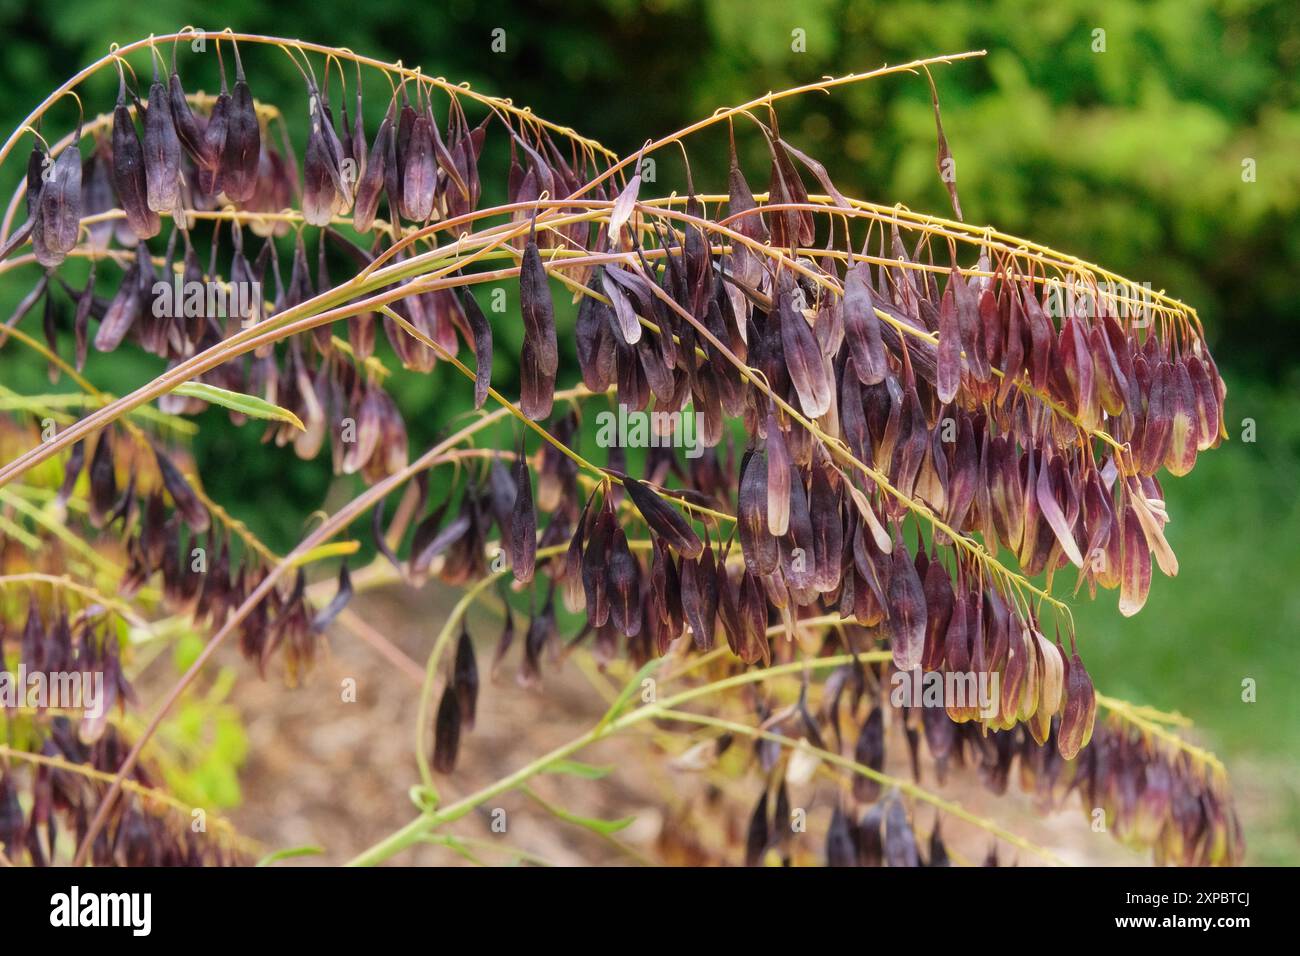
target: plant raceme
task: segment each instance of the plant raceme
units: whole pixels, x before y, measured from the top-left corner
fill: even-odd
[[[416,587],[431,578],[468,589],[431,651],[418,729],[422,815],[360,859],[374,863],[458,818],[472,803],[438,808],[434,774],[452,774],[470,744],[481,677],[463,610],[489,587],[532,595],[519,649],[509,608],[491,672],[517,652],[523,684],[586,641],[606,667],[650,668],[668,658],[691,689],[631,710],[627,695],[573,750],[645,719],[706,733],[709,767],[743,734],[755,744],[738,768],[763,780],[739,859],[801,858],[788,827],[791,780],[807,781],[808,754],[835,787],[823,852],[831,864],[939,865],[950,858],[936,822],[924,853],[912,828],[920,802],[979,827],[985,822],[924,790],[922,777],[969,765],[998,794],[1018,761],[1021,785],[1054,808],[1072,793],[1120,839],[1180,864],[1236,863],[1245,849],[1221,763],[1166,727],[1169,717],[1096,694],[1054,579],[1116,591],[1123,615],[1142,609],[1155,568],[1176,574],[1159,472],[1182,475],[1223,438],[1224,387],[1194,311],[1169,297],[1037,244],[962,223],[955,181],[945,175],[956,221],[848,198],[778,127],[782,99],[962,58],[942,57],[767,95],[621,157],[508,102],[343,50],[263,36],[188,32],[124,46],[77,77],[116,68],[117,105],[51,145],[39,135],[0,232],[6,274],[35,264],[41,276],[3,332],[85,391],[83,417],[49,414],[51,396],[16,397],[0,494],[40,493],[46,464],[61,469],[44,511],[6,511],[3,649],[28,667],[54,669],[82,658],[110,671],[118,710],[131,696],[122,663],[126,631],[170,620],[211,635],[203,652],[126,751],[117,725],[36,713],[0,777],[0,841],[9,860],[112,863],[241,861],[228,836],[200,840],[135,799],[155,787],[145,750],[164,716],[227,636],[263,671],[278,655],[292,684],[306,676],[325,630],[344,625],[354,588],[396,578]],[[366,488],[281,558],[211,500],[174,440],[211,403],[305,460],[327,453],[337,476],[359,475]],[[393,362],[416,374],[446,363],[466,377],[479,418],[413,459],[401,410],[384,386]],[[645,157],[721,121],[731,132],[726,193],[699,194],[687,165],[685,196],[650,197]],[[692,414],[701,446],[682,456],[670,441],[647,441],[634,466],[620,447],[596,464],[579,451],[584,409],[616,405],[661,430]],[[257,100],[243,57],[254,45],[288,55],[303,78],[309,131],[300,162],[279,106]],[[167,370],[126,397],[107,396],[80,375],[90,347],[108,353],[128,344],[164,359]],[[494,329],[478,299],[489,282],[514,287],[522,330],[517,391],[493,387]],[[369,509],[379,559],[356,578],[343,560],[332,595],[310,566],[349,550],[327,543]],[[218,52],[219,95],[189,95],[177,64],[182,43]],[[994,690],[984,701],[951,692],[892,705],[890,687],[921,673]],[[114,547],[124,566],[104,600],[70,540]],[[768,158],[764,192],[752,191],[735,144],[745,132],[760,138]],[[744,685],[745,700],[698,713],[676,705]],[[557,335],[556,289],[578,304],[571,343]],[[890,737],[905,741],[914,780],[886,773]],[[472,446],[477,432],[513,420],[518,432],[499,449]],[[487,149],[509,161],[505,183],[482,183],[479,162]],[[388,80],[378,114],[364,104],[364,67]],[[553,765],[547,757],[470,799],[483,800]],[[72,83],[40,106],[0,153],[36,126]],[[935,94],[939,170],[951,169]],[[30,810],[16,801],[22,765],[30,771]],[[21,328],[43,303],[43,340]],[[563,636],[563,610],[586,618],[576,635]],[[148,89],[127,57],[150,56]],[[571,347],[581,383],[560,381]],[[443,649],[456,644],[436,707]],[[58,350],[70,306],[72,356]],[[39,439],[29,419],[62,423]],[[402,491],[391,518],[383,499]]]

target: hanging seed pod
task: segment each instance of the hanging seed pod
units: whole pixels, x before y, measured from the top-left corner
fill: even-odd
[[[470,331],[472,335],[476,363],[474,397],[475,409],[481,409],[485,402],[490,388],[493,357],[493,340],[491,326],[471,292],[467,289],[462,291],[461,300]]]
[[[79,123],[73,141],[58,157],[44,174],[44,182],[39,194],[37,218],[39,229],[33,235],[33,250],[39,263],[47,268],[58,265],[78,243],[82,202],[82,165],[79,147],[81,128]]]
[[[232,42],[236,60],[236,79],[230,95],[226,121],[226,129],[221,151],[219,172],[221,189],[232,202],[241,203],[251,198],[256,188],[261,139],[260,129],[253,97],[245,76],[238,46]]]
[[[477,697],[479,686],[479,677],[473,645],[466,628],[462,625],[455,658],[453,683],[460,712],[461,722],[466,730],[472,730],[475,722]]]
[[[432,216],[437,173],[433,137],[432,122],[427,112],[421,112],[413,121],[406,145],[402,173],[401,212],[404,217],[419,223],[426,222]]]
[[[920,859],[914,833],[901,800],[896,795],[890,801],[886,812],[884,846],[884,859],[887,866],[894,867],[919,867]]]
[[[204,125],[191,109],[174,62],[168,84],[168,106],[172,115],[173,125],[178,141],[192,161],[199,167],[211,165],[211,159],[206,149],[205,132]]]
[[[353,212],[353,225],[360,232],[368,232],[372,227],[377,210],[381,191],[386,181],[389,157],[393,144],[396,103],[394,99],[390,104],[387,112],[378,129],[357,187]],[[357,121],[360,126],[361,118],[359,108]]]
[[[878,772],[883,771],[885,752],[883,714],[883,708],[875,706],[862,726],[854,751],[854,760],[858,763]],[[855,774],[853,778],[853,792],[855,799],[864,802],[874,802],[879,796],[881,791],[880,782],[861,774]]]
[[[516,492],[511,522],[510,553],[513,576],[517,582],[526,584],[533,579],[537,548],[537,523],[529,467],[521,443],[515,466]]]
[[[630,637],[635,637],[640,631],[642,617],[639,566],[630,551],[623,529],[616,527],[613,532],[607,578],[607,589],[610,607],[610,623],[618,633]]]
[[[776,538],[768,531],[767,510],[767,465],[766,456],[759,452],[748,453],[741,469],[741,477],[738,494],[738,530],[746,567],[759,574],[771,574],[777,566],[779,558]]]
[[[155,62],[155,76],[149,92],[148,105],[144,119],[143,155],[146,178],[146,197],[148,208],[157,213],[169,213],[177,207],[180,191],[181,142],[177,132],[168,92],[159,79]]]
[[[795,284],[787,272],[782,272],[781,281],[785,287],[778,297],[779,306],[778,319],[780,326],[784,355],[788,364],[789,375],[798,395],[801,409],[808,418],[819,418],[828,411],[834,398],[834,388],[821,352],[811,328],[796,304],[794,297]]]
[[[105,353],[116,349],[136,321],[141,310],[141,293],[142,254],[139,250],[143,250],[143,258],[148,259],[147,247],[141,242],[135,260],[123,276],[121,285],[105,312],[94,340],[95,349]]]
[[[192,533],[198,534],[207,531],[209,526],[209,516],[207,510],[174,463],[155,446],[154,452],[164,486],[171,497],[177,510]]]
[[[1121,526],[1120,588],[1119,609],[1124,616],[1131,616],[1139,612],[1145,603],[1151,582],[1151,554],[1140,521],[1132,504],[1125,504],[1123,511]]]
[[[909,672],[920,666],[925,644],[927,621],[927,603],[922,583],[912,560],[901,540],[896,537],[892,558],[892,567],[888,589],[890,617],[890,637],[894,665],[899,671]]]
[[[764,856],[769,845],[768,793],[764,789],[750,819],[746,837],[745,867],[754,867],[762,865]]]
[[[864,262],[854,266],[847,271],[844,281],[842,312],[845,336],[852,354],[854,370],[862,385],[875,385],[883,381],[889,371],[881,333],[880,321],[875,311],[875,296],[870,285],[869,266]]]
[[[1057,735],[1057,742],[1061,757],[1067,760],[1073,760],[1082,748],[1086,747],[1092,738],[1096,714],[1096,699],[1093,685],[1076,650],[1070,661],[1066,681],[1065,700]]]
[[[433,768],[437,773],[450,774],[454,770],[459,748],[462,713],[456,686],[452,684],[446,687],[440,702],[435,721],[435,747],[432,763]]]
[[[118,100],[114,113],[112,137],[113,177],[115,188],[129,227],[140,241],[156,236],[162,227],[159,216],[149,205],[144,154],[131,113],[126,103],[126,88],[124,73],[120,80]]]
[[[662,537],[667,544],[683,556],[689,558],[698,558],[704,550],[704,545],[685,518],[674,508],[640,482],[629,476],[623,476],[622,483],[640,513],[653,533]]]
[[[834,808],[826,839],[826,866],[831,867],[851,867],[857,865],[857,852],[849,822],[838,803]]]
[[[553,378],[558,368],[558,353],[553,304],[549,284],[535,239],[531,237],[525,248],[520,269],[520,306],[524,324],[526,341],[532,343],[535,358],[540,362],[542,373]]]

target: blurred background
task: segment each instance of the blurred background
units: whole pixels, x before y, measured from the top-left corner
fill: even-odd
[[[1300,22],[1294,3],[1259,0],[1161,0],[1157,2],[866,2],[862,0],[687,0],[415,4],[398,0],[226,0],[220,3],[82,1],[59,8],[0,0],[0,30],[6,38],[0,123],[8,131],[55,85],[120,42],[194,25],[300,37],[406,63],[515,101],[624,153],[718,109],[776,89],[929,55],[985,48],[989,55],[934,70],[966,219],[1051,245],[1175,296],[1198,309],[1228,385],[1229,443],[1201,458],[1190,477],[1165,482],[1181,573],[1175,580],[1157,576],[1142,615],[1121,619],[1111,594],[1076,603],[1081,647],[1098,687],[1108,694],[1185,713],[1231,769],[1254,863],[1300,863],[1300,503],[1300,370],[1296,349],[1300,205]],[[845,194],[946,216],[951,210],[934,168],[934,126],[926,84],[921,77],[897,76],[785,102],[779,113],[785,138],[823,162]],[[329,491],[328,461],[300,463],[286,451],[258,453],[258,430],[217,427],[200,434],[194,451],[210,492],[277,549],[289,548]],[[393,386],[416,443],[433,436],[433,422],[470,405],[463,384],[435,376],[396,375]],[[301,83],[286,57],[265,49],[244,56],[254,93],[284,106],[299,134],[307,119]],[[157,372],[155,360],[129,347],[88,362],[88,377],[110,391],[125,392]],[[689,142],[697,188],[725,192],[726,133]],[[44,389],[42,368],[18,369],[9,350],[0,353],[0,379],[20,392]],[[187,87],[216,87],[215,65],[181,54]],[[117,80],[105,70],[86,95],[91,113],[111,108]],[[766,166],[761,142],[747,134],[741,148],[756,187]],[[660,192],[682,179],[676,156],[660,157]],[[0,174],[0,185],[10,190],[21,175],[26,142]],[[0,286],[4,314],[28,289],[19,279]],[[370,74],[368,112],[382,112],[382,81]],[[491,52],[492,30],[505,30],[505,52]],[[240,802],[239,780],[231,778],[223,799]],[[503,354],[497,374],[511,376],[512,355]],[[1255,702],[1242,701],[1245,680],[1255,684]]]

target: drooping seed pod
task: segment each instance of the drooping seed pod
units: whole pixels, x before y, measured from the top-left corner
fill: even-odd
[[[746,840],[745,865],[750,868],[761,865],[769,844],[768,794],[765,788],[751,816],[747,831]]]
[[[900,799],[896,795],[889,803],[885,816],[884,857],[886,865],[893,867],[916,867],[920,865],[920,859],[914,833],[908,819],[906,809]]]
[[[153,448],[164,486],[191,532],[198,534],[207,531],[209,526],[209,518],[207,509],[201,502],[189,483],[176,466],[157,446]]]
[[[636,507],[652,531],[663,538],[670,547],[687,558],[698,558],[704,549],[704,545],[687,520],[674,508],[640,482],[630,476],[623,476],[622,483]]]
[[[890,638],[894,666],[900,671],[909,672],[920,666],[925,644],[927,621],[927,603],[922,583],[912,560],[901,540],[896,538],[894,546],[888,591],[890,620]]]
[[[157,235],[161,228],[160,216],[148,205],[148,191],[143,151],[131,113],[127,105],[124,74],[120,82],[118,101],[114,112],[112,146],[114,185],[128,225],[137,238],[142,241]]]
[[[1057,741],[1061,756],[1068,761],[1074,759],[1082,748],[1087,746],[1092,738],[1096,714],[1096,697],[1092,683],[1076,650],[1069,663],[1065,692],[1065,701],[1057,734]]]
[[[838,803],[834,808],[826,839],[826,863],[828,867],[851,867],[857,865],[857,852],[849,822],[841,807]]]
[[[33,249],[38,263],[48,268],[58,265],[75,246],[79,237],[82,197],[82,164],[79,149],[81,129],[79,124],[73,141],[43,173],[44,180],[39,195],[35,230],[33,234]]]
[[[453,682],[460,711],[461,722],[466,730],[472,730],[475,723],[477,698],[479,686],[478,670],[473,645],[466,628],[462,626],[455,657]]]
[[[537,547],[537,522],[529,466],[521,444],[515,467],[516,493],[511,523],[510,550],[512,572],[517,582],[526,584],[532,580],[535,567]]]
[[[449,774],[454,770],[459,748],[462,719],[462,712],[456,686],[450,683],[445,689],[438,708],[435,723],[435,747],[432,762],[433,769],[438,773]]]
[[[236,60],[236,79],[230,94],[225,134],[220,155],[220,187],[231,201],[239,203],[251,198],[256,188],[261,139],[260,128],[253,97],[246,79],[237,44],[233,44]]]
[[[861,727],[854,753],[854,760],[858,763],[878,772],[883,770],[885,754],[883,708],[875,706]],[[855,774],[853,778],[853,794],[856,799],[863,802],[873,802],[880,796],[881,788],[878,781],[861,774]]]
[[[155,78],[150,88],[147,108],[144,119],[143,155],[146,180],[146,196],[148,207],[156,213],[169,213],[176,209],[180,193],[181,142],[177,132],[168,91],[158,78],[155,65]]]

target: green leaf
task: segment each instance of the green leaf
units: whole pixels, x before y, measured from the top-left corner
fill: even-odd
[[[636,692],[647,677],[661,666],[664,658],[656,658],[643,665],[625,686],[600,721],[595,729],[598,733],[621,715]]]
[[[304,432],[306,427],[295,414],[288,410],[257,397],[198,382],[186,382],[174,389],[173,393],[181,396],[197,398],[229,409],[253,418],[285,422]]]
[[[611,766],[598,766],[574,760],[558,760],[547,765],[544,772],[570,775],[589,780],[596,780],[604,778],[615,769]]]
[[[273,852],[261,858],[254,866],[259,867],[265,867],[281,860],[299,857],[320,855],[324,852],[323,848],[316,846],[300,846],[302,847],[289,848]]]
[[[554,815],[567,822],[583,827],[599,834],[608,836],[620,831],[631,825],[636,819],[635,815],[614,820],[606,820],[584,817],[555,806],[547,807]]]

